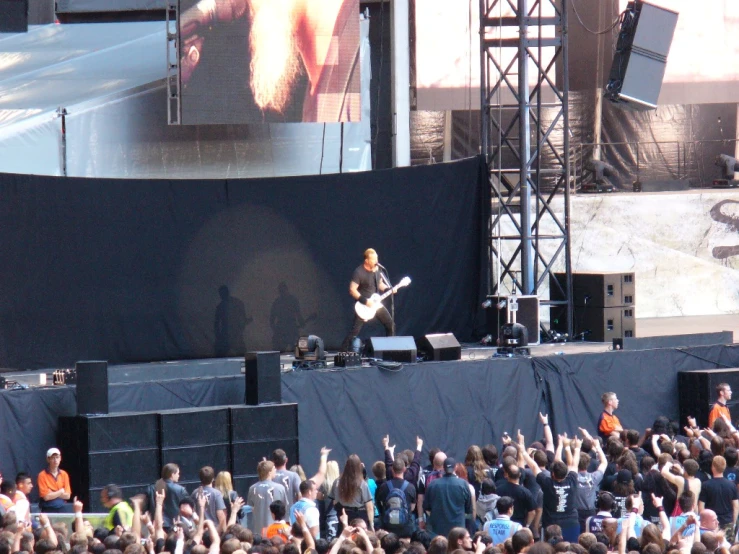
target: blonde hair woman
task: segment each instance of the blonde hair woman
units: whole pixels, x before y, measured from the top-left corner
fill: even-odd
[[[226,505],[226,512],[227,521],[230,517],[231,509],[232,504],[238,496],[238,494],[233,488],[231,472],[226,471],[222,471],[217,474],[215,480],[214,487],[222,493],[224,501]]]

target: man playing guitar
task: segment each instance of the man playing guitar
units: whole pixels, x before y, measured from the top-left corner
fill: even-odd
[[[374,249],[370,248],[364,252],[364,263],[355,269],[350,284],[349,293],[356,301],[371,308],[376,308],[374,301],[369,298],[374,294],[381,293],[390,289],[390,285],[380,269],[378,262],[378,255]],[[342,343],[341,351],[348,351],[354,338],[358,335],[365,321],[359,315],[355,314],[352,328]],[[385,307],[380,304],[376,316],[384,326],[386,331],[386,336],[393,336],[395,331],[393,319]]]

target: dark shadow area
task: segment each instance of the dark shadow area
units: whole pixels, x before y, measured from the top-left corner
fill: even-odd
[[[221,300],[215,311],[214,325],[215,337],[214,352],[216,357],[222,357],[243,356],[246,352],[246,345],[244,337],[244,332],[247,325],[253,321],[252,317],[247,317],[244,302],[237,298],[230,295],[229,287],[222,285],[218,290]]]

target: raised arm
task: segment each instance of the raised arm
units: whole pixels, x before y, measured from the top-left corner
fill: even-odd
[[[131,527],[131,531],[136,538],[137,543],[140,543],[141,539],[141,514],[142,516],[141,504],[143,500],[143,495],[137,495],[131,498],[131,503],[133,507],[133,515]]]
[[[528,453],[526,450],[524,437],[519,430],[517,435],[519,450],[519,452],[524,462],[528,465],[535,477],[539,474],[541,470],[538,465]]]
[[[545,415],[540,412],[539,415],[539,419],[542,424],[544,428],[545,450],[550,452],[554,452],[554,447],[553,436],[550,425],[548,419],[548,415],[549,414]]]
[[[568,463],[568,471],[577,473],[580,459],[582,440],[576,437],[572,439],[572,444],[574,447],[574,451],[571,459]]]
[[[604,452],[603,451],[599,440],[593,437],[587,430],[583,428],[578,428],[584,438],[588,440],[592,443],[597,455],[599,460],[599,464],[596,471],[605,472],[608,462]]]
[[[166,495],[165,490],[155,490],[155,515],[154,519],[155,539],[166,538],[166,535],[163,528],[163,505]]]
[[[75,518],[74,523],[74,532],[79,533],[84,533],[84,529],[83,510],[84,507],[82,502],[77,499],[77,497],[74,497],[73,506],[74,514]]]
[[[667,515],[663,506],[663,501],[662,497],[658,497],[653,493],[651,493],[651,497],[653,505],[657,508],[659,513],[660,525],[662,529],[662,535],[663,539],[668,541],[671,539],[670,532],[670,524],[669,519]]]
[[[39,515],[39,522],[42,526],[43,529],[42,536],[49,540],[50,544],[56,548],[59,545],[57,535],[52,526],[47,515],[43,513]]]
[[[382,440],[386,470],[386,479],[389,480],[393,478],[392,471],[392,464],[394,460],[394,455],[395,445],[389,446],[389,435],[385,435]]]
[[[210,534],[211,540],[211,544],[209,550],[209,554],[219,554],[220,550],[220,537],[217,529],[214,523],[210,520],[206,520],[205,524],[208,528]]]
[[[315,485],[318,490],[325,481],[327,467],[327,459],[331,449],[323,447],[320,452],[320,457],[318,471],[311,479]]]
[[[295,511],[295,517],[296,521],[300,527],[303,535],[303,540],[305,541],[307,549],[306,552],[310,550],[315,550],[315,541],[310,529],[307,524],[304,517],[303,513],[299,511]]]
[[[235,524],[240,510],[244,505],[244,499],[241,497],[237,497],[233,502],[231,506],[231,511],[227,525],[227,529],[228,528]]]

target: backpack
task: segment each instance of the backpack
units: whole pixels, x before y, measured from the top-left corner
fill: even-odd
[[[389,491],[384,503],[385,507],[383,514],[383,526],[405,526],[410,520],[410,512],[405,491],[409,483],[404,481],[400,488],[395,488],[389,479],[387,483]]]

